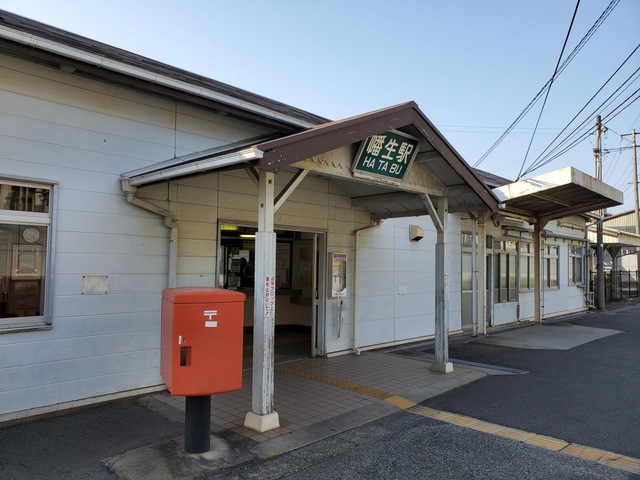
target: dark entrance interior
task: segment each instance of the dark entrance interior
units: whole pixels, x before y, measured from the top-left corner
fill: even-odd
[[[311,357],[315,354],[316,320],[315,312],[317,276],[316,261],[317,257],[313,233],[277,230],[276,262],[276,297],[275,364]],[[220,245],[219,286],[240,291],[247,295],[244,318],[244,368],[252,368],[255,253],[255,238],[256,228],[231,224],[222,224],[220,228]]]

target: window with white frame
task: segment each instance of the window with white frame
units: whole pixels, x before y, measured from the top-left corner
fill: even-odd
[[[513,241],[508,241],[494,240],[493,262],[494,290],[494,303],[515,301],[517,293],[517,243]]]
[[[582,285],[584,282],[583,275],[584,277],[584,250],[582,246],[569,245],[569,284],[574,285]]]
[[[472,291],[472,286],[472,235],[468,233],[461,233],[462,255],[462,291]]]
[[[543,246],[544,258],[544,287],[548,289],[555,289],[559,288],[558,278],[559,264],[559,259],[558,254],[559,250],[559,246]]]
[[[20,182],[0,179],[0,330],[41,325],[45,323],[45,299],[47,266],[49,265],[49,247],[50,241],[52,185]]]
[[[522,242],[519,245],[519,263],[520,291],[527,291],[535,288],[535,280],[533,248],[533,244]]]

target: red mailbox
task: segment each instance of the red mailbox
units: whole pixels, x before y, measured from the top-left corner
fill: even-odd
[[[161,331],[161,374],[171,394],[179,396],[204,396],[242,389],[243,324],[245,293],[210,287],[178,287],[163,289]]]

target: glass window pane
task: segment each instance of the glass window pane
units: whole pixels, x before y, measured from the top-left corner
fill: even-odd
[[[529,276],[528,278],[529,270],[529,258],[531,257],[525,256],[520,256],[520,289],[526,289],[530,288],[529,285]]]
[[[472,288],[472,254],[464,252],[462,255],[462,291],[470,291]]]
[[[558,287],[558,259],[556,258],[554,259],[549,259],[550,264],[548,265],[550,266],[549,273],[549,286],[552,287]]]
[[[510,254],[512,255],[508,255],[508,290],[509,295],[508,299],[511,301],[516,300],[516,284],[517,286],[516,279],[516,255]]]
[[[0,210],[7,210],[25,212],[34,212],[49,213],[49,189],[40,187],[0,184]]]
[[[43,315],[44,299],[44,288],[48,227],[24,224],[17,225],[11,224],[0,224],[0,318],[26,317]]]

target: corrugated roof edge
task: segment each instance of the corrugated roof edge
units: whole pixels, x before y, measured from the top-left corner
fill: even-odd
[[[486,184],[491,188],[495,188],[503,186],[514,182],[505,178],[486,171],[475,168],[472,168],[476,175]]]
[[[24,17],[5,10],[0,10],[0,25],[34,35],[57,43],[101,56],[131,66],[141,68],[151,72],[207,89],[244,101],[252,103],[312,124],[326,123],[331,120],[303,110],[233,86],[167,64],[106,44]]]

